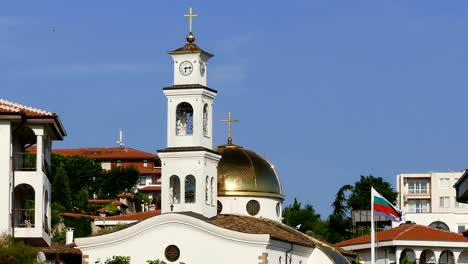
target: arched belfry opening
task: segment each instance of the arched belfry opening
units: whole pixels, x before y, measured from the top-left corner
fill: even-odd
[[[195,203],[196,199],[196,180],[194,176],[192,175],[188,175],[185,180],[185,203]]]
[[[173,174],[170,178],[170,182],[169,199],[170,204],[176,204],[180,203],[180,180],[178,176],[174,175]]]
[[[177,104],[176,115],[176,135],[181,136],[188,135],[192,135],[193,133],[193,108],[190,104],[186,102],[183,102],[178,105]]]

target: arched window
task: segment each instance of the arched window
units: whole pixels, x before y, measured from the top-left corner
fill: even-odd
[[[454,261],[454,257],[453,253],[449,250],[444,250],[441,254],[439,260],[439,264],[444,264],[455,263]]]
[[[43,225],[44,229],[48,235],[49,233],[50,235],[49,220],[48,222],[49,204],[49,198],[48,191],[45,191],[44,198],[44,202],[43,215],[44,213],[43,220]]]
[[[188,103],[186,102],[182,102],[177,106],[176,113],[176,135],[192,135],[193,133],[193,110],[192,106]]]
[[[409,249],[406,249],[402,251],[400,258],[400,263],[405,259],[406,259],[412,263],[414,264],[416,263],[416,259],[415,252],[413,250]]]
[[[208,121],[209,117],[208,104],[205,104],[203,110],[203,134],[205,137],[209,137],[209,128]]]
[[[170,183],[169,198],[170,204],[178,204],[180,201],[180,180],[178,176],[174,175],[170,177]]]
[[[419,264],[433,263],[437,263],[434,252],[433,251],[429,249],[426,249],[422,251],[419,260],[420,258]]]
[[[187,175],[185,179],[185,203],[195,203],[196,185],[196,181],[194,176],[192,175]]]
[[[449,227],[448,226],[448,225],[443,222],[439,221],[434,221],[436,222],[432,222],[429,226],[435,228],[437,228],[443,230],[450,231]]]
[[[209,182],[209,176],[206,176],[205,189],[205,200],[206,204],[209,204],[209,185],[210,187]]]
[[[14,212],[13,219],[15,227],[26,228],[30,228],[34,227],[35,223],[35,192],[32,186],[27,184],[20,184],[14,188],[14,198],[15,196],[14,205]]]
[[[214,178],[215,177],[211,178],[211,191],[210,200],[210,204],[213,205],[214,203]]]

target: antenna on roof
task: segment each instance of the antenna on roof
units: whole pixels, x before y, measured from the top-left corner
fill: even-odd
[[[120,129],[119,134],[119,140],[116,142],[119,146],[119,148],[123,148],[124,147],[123,138],[123,133],[122,129]]]

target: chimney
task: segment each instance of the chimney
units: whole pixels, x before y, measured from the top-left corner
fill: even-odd
[[[74,237],[74,229],[72,228],[67,228],[66,235],[66,243],[64,244],[68,245],[73,243]]]

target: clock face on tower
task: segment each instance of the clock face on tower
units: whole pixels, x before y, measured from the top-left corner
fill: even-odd
[[[191,62],[187,61],[182,61],[179,66],[179,70],[182,75],[186,76],[190,75],[193,71],[193,66]]]

